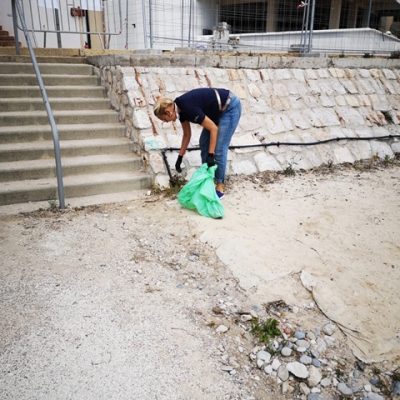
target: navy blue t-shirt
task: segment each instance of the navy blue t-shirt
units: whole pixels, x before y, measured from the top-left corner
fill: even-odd
[[[212,120],[217,126],[221,114],[216,94],[214,88],[197,88],[199,89],[194,89],[176,98],[175,102],[179,109],[179,120],[182,122],[187,121],[199,124],[203,122],[206,116]],[[224,106],[229,94],[229,90],[218,88],[218,92],[220,96],[222,108]]]

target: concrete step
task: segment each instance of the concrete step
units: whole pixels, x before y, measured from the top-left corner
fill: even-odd
[[[109,100],[105,98],[49,98],[50,104],[53,110],[102,110],[111,108]],[[0,100],[0,112],[24,111],[45,110],[44,102],[42,98],[4,98]]]
[[[57,125],[60,139],[63,140],[94,139],[124,137],[125,133],[125,127],[121,124],[117,123],[109,124],[98,124],[63,124]],[[0,144],[24,142],[43,140],[52,140],[52,133],[49,125],[26,125],[24,126],[0,127]]]
[[[10,47],[15,46],[15,41],[13,40],[0,40],[0,47]]]
[[[108,172],[120,172],[139,171],[141,166],[141,158],[131,153],[129,154],[113,154],[73,157],[63,157],[62,162],[63,176],[79,175],[96,173],[100,171],[103,173]],[[0,162],[0,182],[7,182],[21,180],[52,178],[56,176],[55,159],[41,159],[39,160],[34,160],[7,162]]]
[[[98,85],[98,78],[93,75],[73,75],[63,74],[59,75],[55,74],[42,74],[42,78],[45,84],[51,86],[84,86],[82,85],[88,86],[92,85],[94,86]],[[37,84],[36,75],[32,74],[0,74],[0,86],[33,86]]]
[[[66,201],[70,198],[88,196],[107,193],[114,193],[145,189],[151,187],[151,177],[147,174],[143,173],[123,172],[115,172],[111,173],[99,173],[84,175],[75,175],[64,177],[64,186]],[[0,205],[3,205],[36,201],[52,200],[57,198],[57,185],[56,178],[45,178],[47,179],[27,180],[12,182],[3,182],[0,188]]]
[[[39,63],[39,69],[42,74],[70,75],[74,74],[81,75],[93,75],[93,66],[86,64],[56,63]],[[34,74],[34,70],[31,63],[11,62],[0,62],[0,74]]]
[[[60,63],[64,64],[68,63],[75,64],[86,64],[86,57],[77,57],[79,56],[74,57],[56,56],[36,56],[37,62],[40,63],[51,63],[56,64]],[[30,55],[15,55],[15,47],[9,52],[4,52],[4,50],[8,50],[8,48],[0,48],[0,62],[7,62],[26,63],[30,64],[32,63]]]
[[[105,89],[100,86],[93,86],[84,85],[80,86],[46,86],[46,91],[49,97],[104,97],[105,93]],[[41,97],[41,93],[39,88],[36,84],[31,86],[0,86],[0,98],[29,97]]]
[[[74,140],[60,141],[61,153],[61,157],[68,157],[83,156],[105,154],[129,154],[129,141],[125,138],[106,138],[108,139]],[[52,141],[41,141],[39,142],[30,142],[16,143],[0,144],[0,160],[3,162],[8,162],[26,160],[46,159],[47,158],[54,159],[54,149]]]
[[[71,111],[67,110],[58,110],[54,112],[55,124],[73,124],[96,123],[114,123],[118,122],[118,114],[113,110],[75,110]],[[45,125],[48,123],[48,117],[46,111],[32,111],[20,112],[14,111],[16,112],[0,112],[0,126]]]

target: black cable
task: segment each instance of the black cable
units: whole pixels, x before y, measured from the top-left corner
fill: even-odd
[[[248,145],[235,145],[229,146],[229,149],[252,148],[258,147],[285,146],[309,146],[314,145],[325,144],[331,142],[337,142],[343,140],[355,141],[358,140],[386,140],[391,139],[400,138],[400,135],[388,135],[384,136],[354,137],[339,137],[323,140],[311,142],[273,142],[256,144]],[[172,176],[168,161],[166,155],[166,151],[179,151],[181,148],[170,147],[161,150],[162,156],[167,169],[168,174],[171,181]],[[193,151],[200,150],[200,147],[192,147],[185,150],[188,151]]]

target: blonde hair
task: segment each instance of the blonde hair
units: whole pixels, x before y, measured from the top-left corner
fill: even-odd
[[[167,108],[170,106],[174,104],[173,100],[166,98],[161,97],[159,98],[158,98],[155,105],[154,106],[154,112],[155,116],[159,118],[163,116],[165,113]]]

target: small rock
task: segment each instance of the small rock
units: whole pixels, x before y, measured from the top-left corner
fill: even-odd
[[[268,365],[264,367],[264,372],[269,375],[271,375],[273,371],[271,364],[268,364]]]
[[[296,346],[299,348],[304,348],[308,349],[310,347],[310,343],[306,340],[297,340],[296,342]]]
[[[304,331],[297,330],[295,333],[295,335],[296,339],[301,340],[301,339],[305,339],[306,335]]]
[[[309,376],[307,382],[309,386],[310,387],[314,387],[318,385],[322,378],[322,375],[319,369],[314,366],[310,366],[309,371]]]
[[[400,395],[400,381],[394,381],[392,385],[392,394],[397,396]]]
[[[285,365],[282,365],[278,368],[277,372],[277,376],[284,382],[288,380],[289,378],[289,373]]]
[[[281,363],[279,359],[277,358],[276,358],[272,361],[271,365],[273,370],[277,370],[281,365]]]
[[[222,365],[221,370],[226,372],[230,372],[235,369],[231,366],[229,365],[225,365],[227,366],[223,366]]]
[[[379,384],[380,380],[379,377],[375,376],[373,376],[369,381],[372,385],[377,386],[375,385]]]
[[[271,354],[264,350],[261,350],[257,352],[256,356],[257,360],[263,361],[265,363],[269,363],[269,362],[271,358]]]
[[[308,331],[306,336],[309,340],[314,341],[315,341],[317,337],[316,336],[314,333],[315,332],[309,331]]]
[[[314,387],[311,389],[311,393],[320,393],[321,391],[318,387]]]
[[[254,318],[250,315],[248,314],[244,314],[240,316],[240,320],[243,322],[247,322],[252,320]]]
[[[319,393],[310,393],[307,398],[307,400],[321,400],[320,395]]]
[[[353,391],[344,383],[343,382],[339,382],[339,384],[337,386],[338,391],[345,397],[351,397],[353,395]]]
[[[302,378],[303,379],[308,378],[309,374],[307,368],[302,364],[296,361],[294,362],[288,363],[287,366],[288,371],[298,378]]]
[[[368,393],[363,399],[364,400],[384,400],[384,397],[376,393],[370,392],[372,393]]]
[[[300,358],[300,360],[299,360],[302,364],[306,365],[310,365],[312,362],[312,358],[310,356],[303,354]]]
[[[335,324],[329,323],[322,328],[322,330],[326,335],[331,336],[335,332],[336,328]]]
[[[363,362],[359,360],[357,360],[355,364],[357,368],[361,371],[364,371],[366,367],[366,364]]]
[[[316,359],[318,358],[313,358],[312,361],[312,365],[318,368],[322,367],[321,366],[321,364],[320,360]]]
[[[311,350],[311,355],[315,358],[319,358],[320,355],[318,351],[315,347],[312,347]]]
[[[281,389],[282,394],[284,394],[288,392],[290,388],[289,383],[290,382],[286,381],[284,382],[283,383]]]
[[[326,387],[330,386],[331,384],[332,383],[330,378],[324,378],[320,381],[320,385],[325,388]]]
[[[301,392],[306,395],[310,394],[310,388],[303,382],[301,382],[299,386]]]
[[[292,349],[289,349],[291,348],[285,346],[285,347],[282,348],[281,352],[282,356],[289,357],[292,353]]]
[[[335,339],[334,337],[326,336],[325,336],[324,340],[327,346],[330,347],[334,346],[335,344]]]
[[[371,385],[367,384],[365,385],[364,386],[364,390],[367,392],[371,392],[372,388],[371,389]]]
[[[225,333],[230,329],[224,325],[220,325],[216,328],[216,332],[219,333]]]

